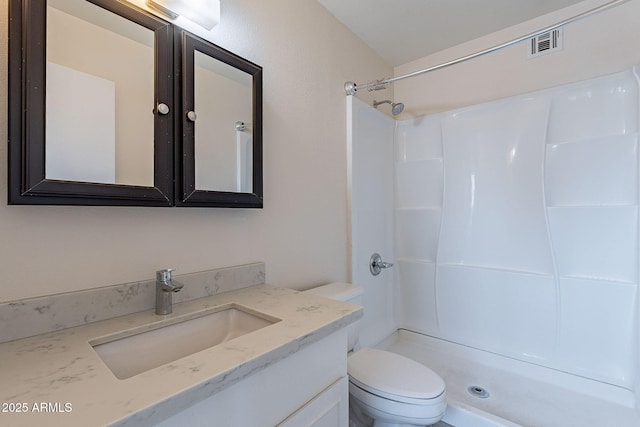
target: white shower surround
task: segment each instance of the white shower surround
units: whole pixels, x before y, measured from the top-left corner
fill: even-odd
[[[621,420],[639,420],[640,382],[638,283],[639,266],[638,205],[639,196],[638,145],[640,91],[637,69],[439,114],[396,122],[395,140],[395,211],[386,218],[395,223],[396,289],[398,326],[432,337],[407,346],[406,340],[391,338],[383,346],[436,366],[454,395],[462,396],[465,378],[490,379],[490,373],[502,372],[494,382],[504,396],[518,396],[522,391],[509,386],[527,383],[525,378],[537,377],[537,383],[525,392],[519,408],[493,395],[483,409],[526,425],[575,425],[594,420],[592,411],[568,415],[556,410],[563,400],[545,397],[550,387],[575,409],[585,405],[596,408],[584,395],[603,402],[600,420],[607,420],[607,408]],[[353,145],[367,146],[372,140],[358,142],[358,130],[383,119],[359,114],[361,123],[353,125]],[[374,282],[368,283],[359,265],[353,271],[374,294],[381,292]],[[358,174],[352,170],[354,210],[365,196],[356,194]],[[358,218],[354,218],[354,261],[358,245]],[[474,404],[452,399],[457,412]],[[447,343],[439,355],[431,354],[438,342]],[[370,109],[357,100],[353,110]]]
[[[396,136],[396,245],[402,301],[401,324],[408,329],[469,346],[632,389],[637,385],[638,303],[638,80],[634,70],[630,71],[431,116],[398,122]]]

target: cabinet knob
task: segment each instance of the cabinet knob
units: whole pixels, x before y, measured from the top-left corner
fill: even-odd
[[[197,118],[197,117],[196,113],[193,111],[188,111],[186,114],[187,117],[189,121],[195,122]]]
[[[169,113],[170,109],[168,105],[164,103],[158,103],[157,108],[157,112],[162,115],[165,115]]]

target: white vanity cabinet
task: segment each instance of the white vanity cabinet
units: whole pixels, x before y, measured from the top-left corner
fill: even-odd
[[[278,427],[325,427],[346,426],[348,422],[348,377],[343,377],[331,386],[319,394],[312,400],[289,417],[283,422],[278,425]]]
[[[339,427],[348,425],[348,386],[346,360],[346,348],[347,332],[343,328],[316,342],[307,346],[264,369],[250,375],[159,423],[162,427],[201,425],[227,427],[272,427],[276,426],[289,427],[313,426],[318,427]]]

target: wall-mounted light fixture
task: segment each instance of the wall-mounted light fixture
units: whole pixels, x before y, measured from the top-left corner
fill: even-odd
[[[220,0],[146,0],[148,6],[174,19],[181,15],[186,18],[208,30],[210,30],[218,24],[220,20]]]

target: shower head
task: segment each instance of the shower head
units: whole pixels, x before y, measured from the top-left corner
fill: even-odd
[[[404,104],[402,103],[393,103],[393,102],[389,100],[379,101],[375,101],[374,99],[373,103],[373,107],[376,108],[380,105],[383,104],[387,103],[391,104],[392,109],[392,113],[393,115],[397,115],[401,113],[404,109]]]
[[[401,113],[404,109],[404,104],[402,103],[392,103],[392,113],[393,115],[397,115]]]

